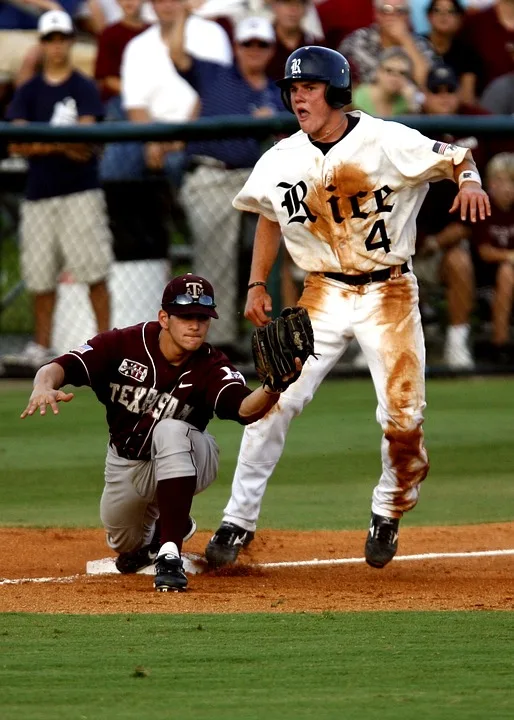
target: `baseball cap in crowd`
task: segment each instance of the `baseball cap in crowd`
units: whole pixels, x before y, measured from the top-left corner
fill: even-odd
[[[195,314],[208,316],[217,319],[218,315],[214,308],[216,307],[213,288],[210,282],[199,276],[189,273],[173,278],[165,287],[162,298],[162,307],[168,314],[175,315]]]
[[[458,87],[458,79],[455,73],[451,67],[444,65],[440,65],[431,69],[428,75],[426,84],[429,91],[433,93],[437,93],[441,87],[446,87],[449,92],[455,92]]]
[[[259,40],[271,44],[275,44],[275,32],[270,20],[264,17],[257,16],[253,17],[247,17],[239,21],[235,28],[234,37],[235,42],[242,43],[253,40]]]
[[[66,12],[59,10],[51,10],[41,15],[38,22],[38,32],[40,37],[42,38],[52,33],[60,33],[66,35],[73,35],[75,32],[71,17]]]

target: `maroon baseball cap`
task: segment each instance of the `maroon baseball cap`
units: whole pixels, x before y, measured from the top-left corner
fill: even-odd
[[[213,288],[210,282],[199,276],[189,273],[173,278],[165,287],[162,298],[162,307],[168,314],[177,315],[196,314],[208,316],[217,319],[218,315],[214,308],[216,307]]]

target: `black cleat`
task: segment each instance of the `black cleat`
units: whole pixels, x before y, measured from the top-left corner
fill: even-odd
[[[123,553],[120,553],[115,562],[116,567],[121,574],[131,574],[154,563],[161,546],[160,541],[160,536],[159,523],[157,520],[154,536],[149,544],[145,545],[137,550]],[[195,533],[197,528],[196,522],[192,516],[189,516],[187,529],[183,541],[185,542],[191,538]]]
[[[382,568],[392,560],[396,553],[398,544],[399,519],[385,517],[372,512],[370,527],[365,546],[365,557],[367,564],[375,568]]]
[[[235,562],[242,547],[247,547],[254,538],[255,533],[228,522],[223,522],[219,528],[209,541],[205,551],[205,555],[210,568],[219,568]]]
[[[157,557],[156,564],[156,571],[154,583],[155,589],[160,592],[181,592],[187,589],[188,580],[185,574],[181,558],[174,543],[166,543],[161,550],[161,554]]]

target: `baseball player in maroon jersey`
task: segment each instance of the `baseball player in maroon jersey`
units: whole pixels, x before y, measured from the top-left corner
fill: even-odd
[[[206,428],[214,413],[221,419],[232,419],[244,425],[260,419],[276,404],[279,395],[261,386],[252,392],[241,375],[224,354],[205,342],[211,319],[218,318],[212,285],[202,277],[189,274],[173,278],[165,288],[157,320],[102,333],[44,366],[37,372],[29,402],[21,417],[33,415],[38,409],[43,416],[48,406],[57,415],[59,402],[70,402],[74,395],[60,389],[66,385],[89,385],[106,408],[109,437],[106,461],[105,485],[99,510],[109,547],[119,553],[115,566],[123,573],[132,573],[156,561],[155,588],[160,591],[182,591],[188,586],[180,556],[182,543],[192,535],[196,526],[189,514],[193,496],[214,482],[218,468],[218,446]]]

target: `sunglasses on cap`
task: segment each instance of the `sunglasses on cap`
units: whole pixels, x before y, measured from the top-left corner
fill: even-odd
[[[183,294],[177,295],[170,305],[178,305],[185,306],[194,304],[198,304],[204,306],[213,308],[217,307],[214,301],[214,298],[208,295],[202,294],[195,298],[190,293]]]
[[[252,48],[269,49],[271,46],[271,44],[267,42],[258,40],[249,40],[240,43],[241,46],[245,48]]]

